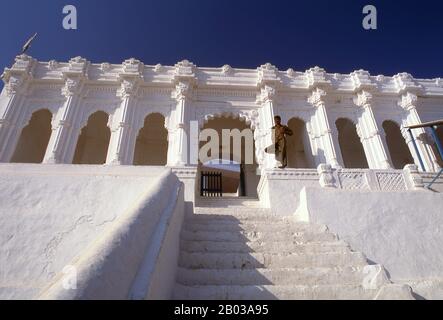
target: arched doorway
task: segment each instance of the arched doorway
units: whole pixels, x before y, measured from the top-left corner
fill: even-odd
[[[87,124],[81,131],[77,144],[73,161],[74,164],[105,164],[111,133],[107,125],[109,116],[108,114],[102,111],[98,111],[91,115],[88,120]]]
[[[34,112],[32,115],[29,124],[23,128],[16,149],[10,161],[14,163],[42,163],[48,145],[52,130],[51,126],[52,114],[48,109],[44,109]]]
[[[133,165],[144,165],[146,166],[151,165],[165,166],[167,162],[168,142],[168,133],[165,127],[165,120],[164,116],[158,113],[154,113],[149,115],[145,118],[144,125],[140,130],[138,134],[135,147]]]
[[[314,168],[315,166],[310,144],[310,140],[306,129],[306,125],[304,121],[298,118],[291,118],[288,123],[288,127],[293,131],[293,135],[287,137],[287,146],[288,168]]]
[[[403,169],[406,164],[413,164],[414,160],[412,156],[404,138],[401,132],[399,125],[393,121],[389,120],[385,120],[382,125],[386,136],[386,141],[391,159],[393,167],[396,169]]]
[[[257,188],[260,177],[257,173],[257,165],[255,157],[254,132],[246,122],[232,115],[215,117],[208,121],[201,130],[203,134],[206,129],[212,129],[213,134],[208,136],[207,140],[200,142],[200,150],[207,155],[208,161],[199,162],[199,173],[208,171],[222,173],[223,195],[257,197]],[[214,148],[216,152],[212,154],[214,150],[206,148],[211,141],[215,144]],[[227,130],[225,133],[225,139],[223,139],[223,130]]]
[[[368,164],[364,150],[363,146],[357,133],[355,124],[350,120],[346,118],[339,118],[336,122],[336,127],[338,131],[338,138],[341,152],[345,168],[369,168]]]

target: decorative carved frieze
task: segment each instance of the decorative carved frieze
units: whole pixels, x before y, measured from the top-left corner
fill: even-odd
[[[127,98],[132,95],[135,95],[137,91],[138,87],[137,79],[123,79],[121,82],[120,87],[117,91],[117,96],[123,99]]]
[[[305,71],[306,86],[309,90],[310,89],[318,87],[322,88],[327,87],[331,85],[331,82],[327,79],[327,75],[325,70],[324,69],[317,66],[314,67]]]
[[[278,69],[273,65],[269,63],[266,63],[258,68],[257,70],[258,74],[258,78],[257,85],[260,86],[271,85],[275,86],[281,83],[281,79],[278,75]]]
[[[361,69],[355,71],[350,74],[354,90],[354,91],[367,90],[375,89],[377,85],[371,80],[370,73],[367,71]]]
[[[314,105],[312,106],[318,107],[324,104],[324,98],[326,95],[326,91],[320,88],[315,88],[311,93],[307,100],[309,104]]]
[[[424,188],[424,184],[423,179],[418,170],[418,166],[414,164],[408,164],[403,168],[405,175],[409,181],[410,184],[413,189],[420,189]]]
[[[184,100],[188,98],[192,98],[192,87],[190,83],[186,82],[180,82],[176,85],[175,90],[172,91],[171,96],[174,99],[178,101]]]
[[[222,68],[222,74],[226,76],[232,75],[234,72],[233,68],[229,65],[224,65]]]
[[[336,187],[335,184],[335,179],[333,175],[333,170],[331,165],[329,164],[323,164],[325,163],[321,164],[317,167],[317,171],[319,176],[319,182],[322,188],[323,187],[332,187],[332,188]]]
[[[103,72],[107,72],[111,69],[111,65],[110,64],[105,62],[106,63],[102,63],[100,66],[100,68]]]
[[[296,73],[292,68],[288,68],[290,69],[287,69],[286,73],[289,77],[293,77],[297,74]]]
[[[369,92],[365,90],[363,90],[357,93],[357,94],[354,98],[354,102],[357,106],[365,108],[370,106],[373,100],[373,95]]]
[[[80,93],[79,92],[81,85],[81,79],[79,78],[69,78],[65,80],[65,85],[62,87],[61,92],[63,96],[68,97],[72,96],[78,93]]]
[[[163,67],[161,64],[156,64],[154,67],[154,71],[158,73],[162,72],[164,68]]]
[[[23,82],[24,81],[20,79],[15,77],[10,77],[8,82],[6,83],[5,88],[7,96],[9,96],[9,97],[17,93],[19,90]]]
[[[140,75],[143,73],[144,68],[144,64],[138,60],[134,58],[130,58],[130,59],[125,60],[122,65],[123,65],[123,70],[125,74]]]
[[[55,60],[51,60],[48,62],[48,66],[49,70],[54,71],[59,67],[59,63]]]
[[[260,89],[260,93],[257,97],[257,103],[264,103],[275,100],[276,95],[276,91],[275,87],[269,85],[265,85]]]
[[[396,87],[396,91],[401,94],[408,91],[411,92],[420,92],[422,89],[422,87],[416,83],[413,77],[408,73],[400,73],[398,74],[393,76],[393,79]]]
[[[190,83],[195,83],[197,79],[196,78],[195,72],[196,70],[196,66],[191,62],[187,60],[184,60],[179,62],[175,65],[174,76],[173,80],[177,83],[178,82],[186,81]]]
[[[398,103],[399,106],[408,111],[415,108],[417,106],[418,98],[416,94],[410,92],[406,92],[406,93],[402,95],[400,100]]]
[[[78,56],[71,59],[70,58],[69,65],[69,72],[72,73],[76,73],[80,74],[87,75],[88,67],[89,69],[90,62],[84,58]]]

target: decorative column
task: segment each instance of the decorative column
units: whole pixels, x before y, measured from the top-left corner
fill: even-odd
[[[8,162],[12,156],[16,144],[21,133],[20,121],[25,111],[23,107],[26,97],[26,93],[29,81],[32,77],[32,70],[36,60],[31,57],[24,54],[16,57],[14,65],[10,69],[6,68],[3,74],[3,80],[5,85],[0,95],[0,162]]]
[[[274,125],[274,117],[276,114],[276,110],[277,88],[283,84],[279,75],[279,71],[274,65],[267,63],[257,68],[257,87],[259,91],[257,97],[256,104],[260,106],[259,113],[260,123],[259,128],[255,129],[254,138],[256,141],[256,152],[258,155],[258,162],[261,169],[271,169],[276,168],[278,164],[274,154],[269,154],[264,151],[266,147],[272,146],[272,128]],[[283,119],[281,120],[285,121],[288,119]]]
[[[168,125],[169,138],[168,155],[168,166],[173,166],[177,167],[191,165],[190,160],[188,156],[190,152],[189,133],[190,135],[190,118],[192,103],[193,89],[197,82],[197,78],[195,74],[196,66],[191,62],[187,60],[179,61],[175,66],[174,79],[175,88],[171,94],[171,98],[175,101],[176,105]]]
[[[439,167],[436,157],[429,143],[427,134],[424,128],[419,128],[411,130],[415,139],[416,145],[426,171],[438,171]],[[398,104],[405,110],[407,114],[403,124],[406,126],[422,123],[416,108],[418,102],[418,98],[416,94],[409,92],[405,92],[402,96]],[[402,128],[402,133],[405,138],[410,150],[416,164],[420,164],[412,139],[408,135],[406,129]]]
[[[111,127],[111,135],[106,162],[109,165],[131,165],[133,158],[134,148],[131,148],[131,135],[135,134],[133,131],[133,124],[135,109],[137,102],[136,94],[138,87],[137,78],[128,78],[122,79],[120,88],[117,92],[117,96],[121,99],[120,107],[116,111]]]
[[[81,76],[73,78],[71,77],[66,79],[64,87],[62,89],[62,94],[66,99],[62,107],[58,112],[52,126],[52,132],[43,162],[46,163],[70,163],[71,160],[68,155],[67,148],[70,136],[72,133],[72,124],[75,118],[77,112],[77,108],[80,100],[80,92],[83,85]]]
[[[364,90],[360,90],[354,99],[355,104],[362,109],[361,117],[359,119],[359,124],[361,140],[363,145],[370,169],[391,169],[392,167],[390,164],[384,144],[371,107],[372,98],[372,94]]]
[[[331,165],[334,168],[341,168],[337,155],[336,150],[336,144],[338,147],[338,137],[336,137],[334,142],[333,132],[330,127],[325,104],[324,97],[326,96],[326,92],[318,87],[313,90],[308,98],[308,103],[315,107],[314,121],[313,125],[315,128],[316,133],[314,134],[318,137],[316,145],[317,145],[317,155],[320,146],[324,153],[324,157],[327,163]]]
[[[186,82],[181,81],[177,83],[174,91],[172,92],[171,96],[176,102],[176,106],[171,124],[172,128],[170,130],[170,144],[168,150],[168,166],[185,166],[189,164],[188,157],[188,152],[189,114],[189,106],[191,98],[192,89],[190,83],[186,81]]]
[[[133,128],[135,113],[137,102],[137,97],[144,70],[144,64],[137,59],[131,58],[126,60],[122,64],[123,70],[119,75],[120,87],[117,91],[116,95],[121,99],[120,105],[112,118],[111,129],[111,135],[106,162],[107,165],[132,165],[135,145],[135,137],[136,133]]]
[[[255,139],[259,140],[258,141],[257,146],[262,153],[262,157],[261,161],[263,170],[265,168],[271,169],[277,167],[277,163],[275,155],[266,153],[264,153],[264,149],[272,144],[272,129],[271,129],[274,125],[274,101],[276,94],[276,89],[272,86],[266,85],[260,89],[261,91],[256,102],[262,106],[260,112],[261,119],[260,124],[260,129],[256,130]]]

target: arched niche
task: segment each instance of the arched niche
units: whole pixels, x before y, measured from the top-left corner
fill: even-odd
[[[287,146],[288,168],[315,168],[314,160],[312,154],[309,135],[307,131],[305,122],[298,118],[291,118],[288,122],[288,127],[293,131],[293,135],[287,137]]]
[[[392,166],[396,169],[403,169],[406,164],[411,164],[415,162],[412,156],[404,138],[401,132],[399,125],[393,121],[389,120],[385,120],[382,124],[386,137],[386,141],[389,151],[390,157],[392,162]]]
[[[11,159],[11,162],[16,163],[42,163],[48,145],[52,130],[51,124],[52,114],[48,109],[42,109],[33,113],[27,126],[24,127],[22,131],[14,153]]]
[[[103,164],[105,163],[110,140],[111,133],[109,127],[107,126],[109,115],[102,111],[97,111],[88,118],[87,124],[81,131],[76,148],[73,161],[74,164]]]
[[[163,166],[167,164],[168,141],[168,133],[165,127],[165,117],[159,113],[152,113],[145,118],[144,125],[140,130],[137,137],[135,147],[133,165],[154,165]]]
[[[368,164],[364,149],[357,132],[355,124],[349,119],[345,118],[340,118],[336,120],[336,127],[338,131],[338,136],[339,144],[345,168],[368,168]]]

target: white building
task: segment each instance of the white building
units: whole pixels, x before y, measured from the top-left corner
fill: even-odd
[[[245,195],[259,199],[260,208],[278,215],[294,215],[298,221],[326,224],[354,247],[376,262],[384,265],[396,280],[410,285],[421,294],[430,297],[442,297],[443,255],[440,249],[443,236],[435,229],[442,220],[437,213],[443,203],[441,179],[434,186],[434,192],[423,190],[423,181],[428,182],[441,168],[442,162],[429,132],[423,129],[412,130],[414,139],[404,127],[443,118],[443,83],[441,79],[415,79],[410,74],[402,73],[392,76],[373,76],[363,69],[347,74],[330,74],[318,66],[302,72],[291,70],[281,71],[269,63],[254,69],[237,69],[226,65],[219,68],[198,67],[185,59],[174,66],[146,65],[134,58],[117,65],[106,63],[94,64],[78,56],[67,62],[40,62],[26,55],[16,57],[15,64],[4,72],[5,86],[0,96],[0,159],[3,175],[10,184],[15,179],[7,173],[21,171],[33,177],[39,170],[71,176],[83,170],[88,173],[143,176],[161,166],[169,167],[184,184],[184,198],[190,215],[199,202],[199,184],[201,165],[194,165],[196,146],[190,141],[191,121],[198,121],[197,129],[248,128],[254,130],[255,164],[244,166]],[[263,151],[270,143],[273,117],[278,114],[296,134],[288,139],[288,169],[276,169],[275,157]],[[388,217],[395,219],[396,210],[406,210],[406,216],[416,222],[428,219],[426,226],[414,226],[402,221],[392,227],[393,233],[382,239],[368,238],[374,227],[386,235],[377,223]],[[412,233],[403,245],[411,249],[398,259],[392,257],[398,248],[394,246],[395,240],[404,233]],[[34,297],[44,286],[38,285],[39,290],[27,295],[18,290],[4,291],[7,297]],[[352,218],[363,209],[355,207],[355,202],[373,215],[371,222]],[[404,265],[412,255],[418,262],[412,267]],[[3,279],[14,278],[12,268],[3,275]],[[68,164],[107,165],[103,167],[89,166],[72,167]],[[381,250],[384,242],[393,240],[392,246]],[[27,166],[22,163],[43,163],[47,166]],[[5,229],[10,220],[5,214],[2,221]],[[426,260],[435,259],[433,267],[427,268]],[[99,297],[90,293],[76,297]],[[437,131],[443,141],[443,127]],[[429,215],[420,216],[422,207]],[[52,275],[61,272],[59,268],[52,271]],[[73,256],[64,258],[67,264]],[[428,242],[430,249],[422,249]],[[355,234],[360,227],[360,237]],[[100,234],[97,228],[92,234]]]

